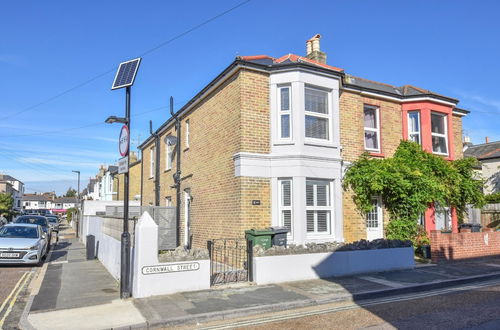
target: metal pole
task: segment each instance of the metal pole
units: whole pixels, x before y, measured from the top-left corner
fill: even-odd
[[[182,145],[181,136],[181,130],[180,119],[178,118],[178,114],[174,114],[173,105],[173,98],[171,95],[170,100],[170,111],[171,115],[175,120],[175,128],[177,132],[176,157],[176,172],[174,175],[174,180],[176,188],[176,238],[177,246],[180,246],[180,221],[181,199],[181,143]]]
[[[124,207],[123,230],[121,237],[121,270],[120,291],[120,295],[123,300],[131,296],[130,291],[130,236],[128,228],[129,200],[129,173],[128,171],[130,159],[128,149],[127,154],[127,171],[124,175]],[[130,87],[126,87],[126,112],[125,117],[129,129],[128,140],[128,145],[130,150]]]

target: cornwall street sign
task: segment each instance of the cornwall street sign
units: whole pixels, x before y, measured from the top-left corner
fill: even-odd
[[[121,131],[120,130],[119,143],[119,151],[121,156],[123,157],[128,155],[129,149],[129,130],[127,125],[123,125]]]
[[[118,174],[128,173],[128,156],[125,157],[121,158],[118,162]]]
[[[142,267],[142,274],[147,275],[165,273],[179,272],[192,271],[200,270],[200,266],[198,262],[189,262],[191,263],[172,264],[152,266],[146,266]]]

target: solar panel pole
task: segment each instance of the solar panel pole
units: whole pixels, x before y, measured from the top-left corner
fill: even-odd
[[[129,201],[129,170],[124,175],[124,208],[123,231],[121,238],[121,270],[120,293],[121,298],[124,299],[131,297],[130,290],[130,235],[128,227]],[[130,86],[126,86],[126,112],[125,116],[129,130],[130,130]],[[130,157],[129,156],[130,152],[128,149],[127,154],[127,168],[129,168]],[[128,145],[130,150],[130,134],[128,134]]]

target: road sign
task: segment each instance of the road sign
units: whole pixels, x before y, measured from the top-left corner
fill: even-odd
[[[119,158],[118,165],[118,174],[128,173],[128,156],[127,156],[120,159]]]
[[[127,125],[123,125],[121,130],[119,138],[119,151],[121,156],[123,157],[128,155],[129,149],[129,130]]]

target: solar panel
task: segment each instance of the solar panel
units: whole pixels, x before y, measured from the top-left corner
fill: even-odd
[[[134,82],[135,78],[141,59],[142,58],[137,58],[132,60],[120,63],[119,67],[117,72],[112,86],[112,90],[130,86],[132,86]]]

